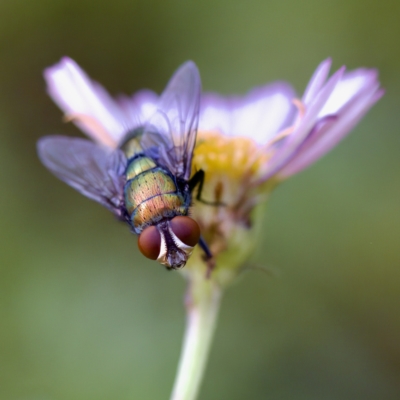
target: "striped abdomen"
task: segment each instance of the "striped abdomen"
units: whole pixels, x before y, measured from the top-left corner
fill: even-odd
[[[146,226],[156,224],[164,219],[170,219],[178,215],[187,215],[188,209],[184,197],[179,191],[172,176],[164,169],[160,167],[150,158],[140,153],[131,158],[128,162],[126,173],[126,183],[124,189],[124,193],[125,205],[135,232],[139,234]]]

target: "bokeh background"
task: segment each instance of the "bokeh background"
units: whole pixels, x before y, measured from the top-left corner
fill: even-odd
[[[317,64],[328,56],[333,57],[335,70],[345,63],[350,69],[362,66],[378,68],[386,94],[344,142],[317,164],[280,186],[271,198],[264,223],[266,228],[250,264],[268,267],[270,274],[252,270],[226,292],[200,400],[400,399],[400,131],[400,2],[393,0],[266,1],[262,0],[167,1],[1,0],[0,9],[0,400],[89,400],[168,399],[174,378],[184,326],[183,296],[186,284],[178,273],[167,273],[162,267],[141,257],[128,227],[116,222],[108,211],[80,195],[48,173],[36,158],[35,141],[43,135],[54,133],[82,135],[74,126],[61,123],[61,113],[46,95],[41,70],[69,54],[95,79],[103,83],[112,93],[130,93],[145,86],[160,92],[175,69],[184,61],[192,58],[200,67],[204,89],[230,94],[244,93],[253,87],[277,79],[290,80],[300,95]]]

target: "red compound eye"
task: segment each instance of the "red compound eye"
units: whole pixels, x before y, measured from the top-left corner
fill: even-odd
[[[172,230],[179,239],[185,244],[189,246],[194,247],[198,243],[200,236],[200,230],[199,226],[196,221],[189,217],[185,216],[177,216],[170,221],[170,225]]]
[[[139,236],[138,241],[138,246],[142,254],[146,257],[155,261],[158,257],[160,252],[161,238],[160,234],[158,230],[155,226],[150,226],[145,228]]]

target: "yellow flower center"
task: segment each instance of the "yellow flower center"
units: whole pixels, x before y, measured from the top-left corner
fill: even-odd
[[[258,203],[263,192],[263,187],[254,184],[260,177],[261,172],[270,157],[263,146],[256,143],[253,139],[246,137],[230,137],[217,132],[199,131],[193,159],[193,173],[201,169],[205,172],[205,179],[200,201],[196,199],[197,192],[194,193],[194,206],[191,211],[194,219],[199,223],[202,234],[214,256],[218,272],[213,272],[215,278],[221,282],[231,279],[231,275],[235,275],[235,266],[242,265],[245,259],[253,247],[255,240],[248,240],[254,230],[248,228],[252,225],[250,215],[254,207]],[[199,265],[202,265],[201,274],[206,265],[197,251]],[[197,257],[193,257],[185,271],[191,271],[190,267]],[[228,264],[228,269],[222,268]]]
[[[248,182],[257,176],[261,168],[269,159],[267,155],[255,141],[250,138],[244,137],[231,137],[215,132],[199,131],[193,161],[194,171],[201,169],[206,173],[206,179],[212,175],[222,175],[234,183],[240,182],[244,180]]]
[[[269,159],[271,154],[267,153],[263,147],[250,138],[244,137],[230,137],[217,132],[199,131],[193,159],[193,173],[201,169],[205,172],[205,179],[199,202],[195,199],[194,215],[198,218],[200,225],[208,226],[213,225],[219,220],[241,221],[247,224],[249,212],[258,203],[264,187],[255,184]]]

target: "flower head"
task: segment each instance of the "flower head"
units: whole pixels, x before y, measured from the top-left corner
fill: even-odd
[[[164,245],[179,246],[180,234],[188,231],[186,222],[181,226],[182,219],[192,219],[186,215],[191,199],[189,174],[203,169],[205,179],[198,188],[191,212],[195,229],[184,235],[194,243],[182,243],[186,255],[191,253],[201,234],[210,247],[213,258],[206,258],[197,245],[183,272],[189,283],[186,299],[187,325],[181,360],[171,399],[195,398],[199,388],[217,319],[222,289],[236,277],[248,258],[260,233],[263,202],[278,183],[312,164],[340,141],[383,94],[374,70],[361,69],[346,73],[342,67],[328,79],[331,60],[322,61],[311,79],[302,98],[297,100],[294,90],[287,83],[276,83],[256,89],[242,97],[225,98],[216,94],[205,94],[202,99],[197,140],[193,158],[199,107],[200,80],[196,66],[187,62],[185,74],[176,73],[161,96],[146,90],[129,97],[114,99],[97,83],[92,81],[73,60],[64,58],[61,62],[45,71],[49,94],[65,113],[65,120],[73,122],[94,141],[58,137],[39,140],[39,155],[46,166],[56,175],[87,196],[104,205],[120,217],[125,217],[131,206],[130,224],[135,211],[152,199],[162,199],[145,210],[165,211],[169,196],[179,195],[179,182],[184,182],[187,191],[186,214],[172,217],[164,214],[157,221],[144,228],[145,237],[163,234]],[[152,179],[139,181],[138,176],[163,167],[177,172],[176,177],[164,170],[155,192]],[[165,136],[148,129],[147,121],[159,112],[160,121],[167,125],[169,135]],[[153,244],[142,252],[155,260],[161,246]],[[155,152],[144,149],[146,134],[152,138]],[[190,135],[182,134],[182,126],[189,122]],[[191,156],[174,157],[188,147]],[[171,265],[167,251],[159,252],[167,257],[164,261]],[[149,126],[163,129],[163,123]],[[144,201],[135,204],[136,195]],[[162,146],[168,139],[171,146]],[[162,155],[169,162],[162,164]],[[162,153],[158,159],[152,155]],[[185,175],[178,175],[184,168]],[[168,158],[169,150],[173,156]]]
[[[215,94],[204,94],[202,98],[198,133],[193,162],[193,173],[202,168],[206,174],[202,192],[194,202],[192,214],[199,224],[203,235],[208,243],[215,258],[215,269],[212,276],[221,284],[229,282],[245,262],[256,241],[260,218],[254,216],[264,208],[259,206],[276,184],[299,172],[319,159],[345,137],[363,116],[383,94],[375,70],[362,69],[346,72],[344,66],[328,78],[331,62],[328,58],[320,64],[311,79],[301,99],[297,98],[295,92],[289,84],[281,82],[268,85],[253,90],[243,97],[225,97]],[[121,97],[114,99],[97,83],[92,81],[72,59],[64,58],[61,62],[45,71],[49,94],[65,113],[65,119],[73,122],[96,142],[116,148],[126,132],[142,125],[156,110],[158,97],[154,92],[147,90],[140,91],[131,97]],[[203,261],[201,253],[198,249],[183,272],[189,275],[196,271],[203,275],[208,267]]]

